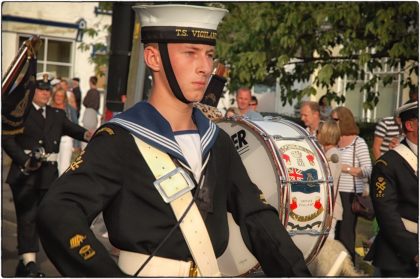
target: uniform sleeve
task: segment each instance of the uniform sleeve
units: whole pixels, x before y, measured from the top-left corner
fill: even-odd
[[[24,150],[17,144],[16,139],[14,135],[8,135],[2,137],[2,146],[7,155],[11,158],[14,162],[23,167],[26,161],[30,158],[29,155],[25,154]]]
[[[69,118],[65,117],[64,116],[63,127],[64,134],[69,136],[75,139],[86,142],[86,141],[84,138],[84,134],[87,130],[79,125],[71,121]]]
[[[380,230],[387,242],[391,245],[397,256],[403,259],[407,262],[412,263],[414,258],[418,253],[418,248],[417,235],[411,233],[406,230],[402,222],[398,207],[398,187],[395,174],[396,170],[382,157],[377,162],[373,168],[370,186],[370,192],[376,216]]]
[[[86,148],[63,175],[52,186],[39,206],[38,219],[38,225],[41,242],[49,258],[63,276],[76,277],[119,277],[124,276],[115,262],[110,256],[108,252],[90,229],[91,222],[106,206],[106,204],[121,190],[120,181],[123,176],[124,162],[120,147],[128,144],[110,129],[109,133],[105,132],[97,134]]]
[[[230,162],[231,168],[229,172],[231,177],[230,182],[231,188],[228,194],[228,209],[232,214],[237,224],[240,224],[241,232],[245,242],[250,244],[250,249],[258,260],[267,276],[295,276],[306,277],[311,275],[307,267],[302,252],[296,247],[288,233],[284,227],[280,222],[278,214],[276,210],[266,202],[261,191],[252,183],[242,162],[237,152],[232,145],[230,149]]]
[[[356,158],[358,159],[359,163],[359,167],[361,168],[363,176],[364,178],[370,177],[372,169],[372,164],[368,147],[365,141],[361,138],[360,137],[357,141],[356,150]]]

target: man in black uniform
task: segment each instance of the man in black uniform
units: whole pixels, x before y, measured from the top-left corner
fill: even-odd
[[[135,6],[140,16],[145,63],[153,73],[153,86],[150,98],[119,114],[97,131],[84,152],[54,185],[41,203],[38,217],[41,240],[50,259],[64,276],[90,276],[99,277],[136,275],[147,276],[220,276],[220,270],[212,262],[226,250],[228,242],[228,229],[227,212],[232,213],[234,219],[240,225],[243,237],[268,276],[310,276],[303,257],[280,222],[278,214],[274,208],[266,203],[261,192],[252,182],[229,136],[194,107],[193,103],[201,100],[212,71],[217,26],[227,11],[215,8],[178,5]],[[102,210],[110,242],[121,251],[117,265],[90,229],[90,223]],[[184,188],[186,178],[181,180],[180,192],[175,181],[182,168],[196,183],[188,183],[194,189]],[[166,165],[178,165],[174,175],[160,176],[168,173]],[[177,213],[179,205],[188,200],[188,208]],[[208,249],[202,249],[208,239]],[[173,190],[174,194],[168,195],[168,189]],[[191,222],[201,226],[188,226]]]
[[[373,264],[380,269],[382,277],[418,277],[418,222],[419,208],[418,197],[419,193],[418,180],[418,102],[404,104],[398,111],[406,137],[397,147],[387,152],[377,160],[372,172],[370,191],[379,227],[379,232],[366,259],[373,260]]]
[[[20,259],[16,272],[16,276],[43,276],[36,265],[36,252],[38,252],[38,235],[36,225],[36,216],[38,204],[54,180],[58,177],[57,161],[61,135],[68,135],[80,140],[87,140],[93,134],[70,121],[63,110],[53,108],[47,105],[51,95],[51,84],[46,73],[41,80],[37,80],[35,92],[27,119],[25,120],[23,134],[4,136],[2,141],[3,149],[12,158],[12,164],[6,182],[11,186],[17,219],[18,252]]]

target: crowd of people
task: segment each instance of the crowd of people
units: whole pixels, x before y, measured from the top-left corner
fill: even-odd
[[[6,182],[11,186],[16,211],[19,261],[15,275],[21,277],[44,277],[36,263],[39,237],[49,258],[63,276],[85,277],[162,276],[178,277],[199,276],[222,276],[216,260],[225,250],[229,237],[227,213],[231,213],[249,249],[258,261],[266,276],[308,277],[312,276],[302,254],[280,221],[277,210],[267,202],[261,190],[251,180],[229,135],[206,117],[193,104],[202,99],[207,81],[212,73],[216,35],[197,36],[193,34],[216,34],[218,24],[226,13],[225,9],[180,5],[137,6],[141,24],[141,39],[144,44],[144,61],[152,73],[153,81],[150,98],[113,117],[98,129],[99,94],[96,76],[89,79],[90,88],[83,100],[78,78],[73,78],[71,87],[66,79],[58,80],[43,72],[37,79],[35,94],[23,134],[3,137],[2,147],[13,160]],[[310,137],[317,138],[327,158],[333,179],[334,207],[329,238],[342,242],[354,264],[357,215],[351,208],[355,195],[370,195],[376,212],[378,231],[371,247],[369,258],[382,276],[418,276],[418,241],[417,237],[418,203],[417,155],[418,145],[418,102],[412,100],[397,110],[394,117],[386,118],[378,123],[372,148],[375,162],[373,167],[367,142],[360,135],[360,130],[350,109],[342,106],[332,109],[324,95],[319,102],[307,101],[301,103],[300,116]],[[228,108],[225,117],[245,117],[252,121],[264,121],[263,116],[257,110],[258,101],[249,88],[242,87],[236,91],[237,107]],[[117,263],[91,230],[91,224],[101,211],[107,227],[109,240],[120,251]],[[78,157],[70,163],[71,150],[80,150]],[[90,141],[86,147],[79,142]],[[81,116],[82,103],[86,112]]]
[[[258,99],[254,96],[249,88],[245,87],[240,87],[236,92],[236,99],[237,107],[230,107],[226,110],[225,115],[227,118],[235,116],[242,116],[254,121],[263,120],[263,116],[257,111]]]
[[[412,155],[417,162],[418,138],[418,107],[417,94],[410,93],[410,100],[398,109],[393,116],[385,117],[378,122],[375,129],[373,143],[371,147],[373,156],[371,157],[367,143],[359,134],[360,131],[350,109],[342,106],[333,109],[329,108],[330,114],[328,118],[322,117],[321,104],[326,105],[324,95],[319,102],[307,101],[301,103],[300,111],[301,119],[306,127],[309,135],[316,135],[319,142],[323,147],[327,158],[336,158],[328,161],[334,181],[334,205],[333,220],[329,236],[342,242],[355,264],[355,235],[358,216],[352,209],[352,203],[356,195],[371,196],[376,215],[373,224],[373,237],[365,242],[370,249],[365,259],[372,262],[375,267],[374,276],[418,276],[418,249],[411,250],[409,254],[401,246],[397,244],[396,239],[410,242],[417,247],[417,230],[411,230],[411,226],[416,227],[418,211],[418,191],[417,166],[410,167],[405,159]],[[393,152],[401,148],[407,152],[403,155]],[[400,176],[401,171],[407,175],[405,180]],[[402,221],[410,215],[409,222]],[[372,160],[375,164],[372,170]],[[376,235],[382,236],[379,240]]]

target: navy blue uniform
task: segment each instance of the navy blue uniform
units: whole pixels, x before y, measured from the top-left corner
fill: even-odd
[[[418,195],[419,195],[418,178],[414,171],[405,159],[400,156],[397,152],[390,150],[380,157],[373,168],[370,186],[370,191],[376,215],[380,230],[375,240],[367,259],[373,259],[373,264],[381,269],[382,275],[386,276],[388,271],[401,276],[418,276],[418,269],[416,268],[414,259],[418,252],[418,235],[407,231],[402,223],[401,217],[417,223],[418,221],[419,210]],[[407,144],[404,140],[401,144]]]
[[[165,119],[148,103],[140,103],[131,109],[118,115],[122,118],[100,128],[92,139],[84,152],[64,175],[60,177],[45,197],[40,207],[39,222],[42,243],[50,259],[64,276],[124,276],[122,272],[90,229],[90,224],[97,214],[102,211],[109,234],[109,241],[119,249],[146,254],[151,254],[167,234],[177,221],[169,204],[165,203],[153,184],[155,178],[146,163],[136,145],[132,134],[166,152],[173,158],[188,165],[174,140],[173,133]],[[285,229],[281,224],[276,210],[261,198],[261,191],[252,183],[240,158],[229,136],[206,118],[195,108],[192,116],[197,126],[202,146],[203,162],[210,156],[205,172],[205,180],[197,204],[203,216],[216,256],[220,256],[228,245],[228,234],[227,211],[231,212],[236,221],[240,224],[245,239],[268,275],[287,276],[310,276],[301,252],[296,247]],[[179,227],[155,256],[187,261],[192,257]],[[130,115],[139,120],[130,124],[133,129],[129,131],[120,125],[132,119]],[[75,245],[68,245],[74,240],[78,240]]]
[[[2,145],[3,149],[12,158],[12,164],[8,175],[6,181],[10,186],[13,194],[18,225],[18,250],[19,254],[38,251],[38,234],[36,228],[36,213],[39,202],[52,183],[58,176],[57,161],[42,162],[41,168],[26,174],[22,171],[25,163],[30,157],[25,151],[40,147],[44,148],[46,153],[58,153],[61,136],[68,135],[79,140],[83,140],[85,129],[70,121],[63,110],[46,106],[46,119],[32,105],[24,125],[24,130],[22,134],[10,136],[3,136]]]

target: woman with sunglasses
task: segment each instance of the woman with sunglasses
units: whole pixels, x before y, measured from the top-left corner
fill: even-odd
[[[355,261],[355,240],[356,236],[355,232],[357,221],[357,215],[352,212],[351,205],[355,195],[361,195],[364,191],[365,179],[369,178],[371,174],[372,166],[368,147],[364,139],[359,136],[359,129],[352,113],[347,107],[336,107],[331,114],[331,118],[337,122],[340,128],[341,136],[338,145],[340,151],[342,162],[338,190],[342,202],[343,212],[342,220],[337,222],[336,231],[336,239],[342,242],[348,251],[352,258],[353,264]]]

